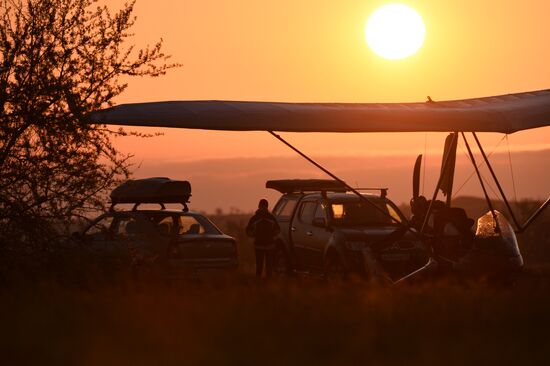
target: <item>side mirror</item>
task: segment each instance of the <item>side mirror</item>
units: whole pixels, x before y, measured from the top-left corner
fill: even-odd
[[[312,220],[312,225],[318,227],[322,228],[326,228],[327,226],[327,222],[325,218],[321,218],[317,217]]]

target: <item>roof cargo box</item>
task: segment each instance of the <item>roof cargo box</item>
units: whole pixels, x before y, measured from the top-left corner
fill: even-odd
[[[281,180],[270,180],[266,182],[266,188],[274,189],[284,194],[289,193],[322,191],[339,192],[346,192],[347,190],[345,185],[335,180],[323,179],[285,179]]]
[[[121,203],[132,203],[136,204],[149,203],[163,204],[168,203],[179,203],[185,206],[191,195],[191,184],[187,181],[172,180],[168,178],[157,177],[153,178],[130,180],[120,185],[112,191],[110,196],[113,205]]]

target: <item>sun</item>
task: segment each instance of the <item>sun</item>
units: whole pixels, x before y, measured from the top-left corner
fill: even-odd
[[[374,53],[386,59],[393,60],[403,59],[416,53],[423,43],[425,36],[425,26],[419,13],[409,6],[402,4],[388,4],[379,8],[372,13],[367,22],[365,29],[365,37],[367,43]]]

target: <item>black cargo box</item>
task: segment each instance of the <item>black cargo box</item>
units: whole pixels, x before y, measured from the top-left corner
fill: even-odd
[[[160,204],[171,203],[177,203],[184,204],[188,202],[191,195],[191,184],[187,181],[181,181],[158,177],[153,178],[130,180],[122,184],[113,190],[110,195],[112,204],[127,203],[141,204],[142,203],[156,203]]]
[[[266,188],[274,189],[284,194],[288,193],[309,192],[321,191],[340,192],[346,192],[347,190],[345,185],[335,180],[323,179],[283,179],[281,180],[270,180],[266,182]]]

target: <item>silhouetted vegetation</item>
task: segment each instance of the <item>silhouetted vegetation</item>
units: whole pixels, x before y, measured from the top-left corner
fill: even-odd
[[[152,47],[136,50],[128,43],[134,22],[132,1],[114,14],[105,7],[95,7],[95,0],[0,0],[0,251],[13,250],[25,253],[29,251],[44,250],[53,243],[61,228],[75,218],[105,207],[105,193],[121,180],[128,177],[129,157],[120,154],[111,143],[111,136],[127,134],[122,130],[109,130],[106,126],[86,124],[87,113],[112,105],[113,99],[122,93],[128,85],[120,78],[124,76],[158,76],[178,65],[166,63],[167,56],[163,54],[161,41]]]

